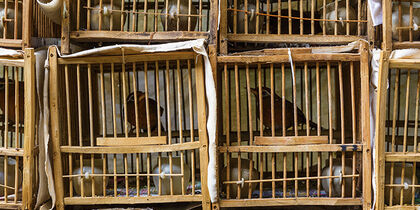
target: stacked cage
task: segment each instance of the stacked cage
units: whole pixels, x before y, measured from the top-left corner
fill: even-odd
[[[203,38],[214,38],[217,31],[217,1],[213,0],[156,0],[152,1],[144,0],[140,1],[122,0],[81,0],[73,1],[65,0],[64,3],[69,10],[69,15],[64,17],[62,21],[62,40],[63,42],[62,51],[68,52],[70,40],[85,42],[141,42],[145,43],[156,42],[164,42],[188,40]]]
[[[217,72],[218,78],[219,124],[218,147],[219,207],[242,207],[308,205],[363,206],[367,210],[370,205],[370,185],[371,181],[369,140],[368,45],[363,42],[358,52],[348,53],[329,53],[319,54],[313,53],[311,48],[275,49],[257,52],[245,52],[238,55],[217,56],[218,66]]]
[[[269,0],[221,0],[220,50],[220,53],[225,54],[231,51],[229,48],[236,50],[246,49],[258,47],[278,47],[280,43],[284,45],[299,44],[305,45],[306,44],[316,45],[325,44],[343,44],[358,40],[362,38],[373,42],[373,29],[368,12],[367,1],[358,0],[354,1],[346,0]],[[241,44],[237,43],[266,43],[261,45]]]
[[[1,186],[0,195],[0,208],[5,209],[16,208],[33,209],[34,199],[38,180],[37,173],[36,145],[38,145],[35,135],[36,98],[35,93],[35,74],[34,76],[35,62],[34,53],[33,49],[26,49],[24,55],[19,58],[1,57],[0,60],[0,103],[1,115],[0,154],[0,182]]]
[[[52,135],[54,156],[54,174],[57,196],[57,209],[64,209],[66,205],[139,204],[185,202],[197,202],[203,204],[203,209],[210,209],[207,186],[207,140],[203,58],[191,51],[183,51],[160,53],[90,56],[70,58],[58,58],[55,47],[50,47]]]
[[[419,207],[418,194],[418,175],[420,174],[418,170],[419,155],[418,134],[418,117],[420,82],[418,60],[414,59],[388,59],[389,54],[385,51],[381,53],[380,74],[378,88],[378,95],[376,135],[375,143],[377,151],[376,153],[377,179],[377,209],[415,209]]]
[[[46,17],[39,7],[35,0],[6,0],[0,2],[0,14],[1,18],[0,29],[0,47],[17,48],[26,48],[31,47],[32,41],[32,37],[37,37],[48,38],[59,37],[58,31],[59,27]]]

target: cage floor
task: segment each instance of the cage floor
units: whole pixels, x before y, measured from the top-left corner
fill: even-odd
[[[117,190],[116,191],[116,196],[119,197],[127,197],[127,188],[118,186]],[[129,187],[128,190],[128,197],[138,197],[137,194],[137,188],[135,187]],[[148,196],[148,193],[147,186],[142,186],[139,190],[139,195],[140,197],[144,197]],[[158,188],[154,186],[150,186],[150,195],[153,196],[159,196],[158,193]],[[196,181],[195,188],[195,194],[201,194],[201,183],[198,181]],[[189,183],[186,189],[186,195],[191,195],[192,193],[192,183]],[[106,191],[106,195],[109,196],[115,196],[115,194],[114,189],[107,189]],[[81,197],[79,196],[73,196],[76,197]]]

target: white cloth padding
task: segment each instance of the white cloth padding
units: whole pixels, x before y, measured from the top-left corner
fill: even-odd
[[[58,51],[58,55],[63,58],[69,58],[100,55],[121,55],[122,49],[124,49],[124,55],[143,53],[162,52],[168,52],[191,49],[203,56],[204,60],[206,94],[208,106],[208,112],[207,127],[209,142],[209,149],[208,180],[208,186],[211,202],[217,202],[217,185],[216,180],[217,176],[216,171],[216,145],[215,141],[216,135],[217,104],[216,97],[216,92],[214,80],[210,63],[205,47],[205,39],[200,39],[196,40],[155,45],[141,45],[129,44],[108,46],[104,47],[91,49],[68,55],[63,55]],[[47,60],[46,62],[46,68],[49,68]]]
[[[373,26],[376,26],[382,24],[383,20],[382,9],[382,0],[368,0],[368,6],[370,10],[371,16],[373,22]]]
[[[11,58],[23,58],[24,52],[20,50],[16,50],[3,48],[0,48],[0,57]]]
[[[57,24],[61,24],[62,17],[61,13],[62,13],[61,9],[63,4],[63,0],[37,0],[37,2],[39,5],[39,6],[43,11],[46,16],[52,21]]]

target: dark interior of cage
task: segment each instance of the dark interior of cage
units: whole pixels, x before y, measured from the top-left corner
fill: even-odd
[[[322,144],[352,146],[362,143],[360,125],[360,75],[358,62],[332,62],[318,61],[316,62],[296,62],[292,72],[290,63],[249,64],[237,63],[219,65],[222,87],[219,93],[222,106],[221,134],[219,138],[219,145],[224,147],[235,146],[241,146],[264,145],[264,139],[259,137],[304,137],[309,140],[313,137],[325,137]],[[231,182],[221,182],[224,189],[231,184],[231,189],[240,188],[244,189],[248,186],[246,181],[251,173],[249,163],[257,167],[253,169],[260,175],[253,178],[252,184],[260,187],[252,187],[252,191],[243,196],[248,197],[291,197],[298,196],[319,197],[339,196],[352,197],[360,195],[360,166],[361,150],[356,150],[344,152],[310,152],[239,153],[232,153],[226,150],[220,163],[224,168],[221,176],[225,181],[227,177],[227,169],[231,168],[230,174],[237,174],[239,162],[246,165],[241,177],[234,176],[230,178]],[[345,185],[341,178],[333,177],[328,178],[329,168],[334,173],[345,174],[356,173],[351,177],[343,179],[358,180],[356,185],[347,184],[347,190],[355,190],[356,195],[351,191],[345,194],[341,194],[341,186]],[[333,182],[332,188],[338,187],[335,192],[325,186],[320,187],[316,184],[327,180]],[[278,145],[289,146],[293,152],[293,144],[282,143],[280,138]],[[228,167],[226,161],[231,159],[234,164]],[[239,195],[231,191],[230,199]],[[296,115],[303,114],[304,118],[294,117],[296,107]],[[285,109],[281,109],[284,97]],[[276,115],[283,115],[279,121]],[[354,161],[357,161],[357,166],[353,168]],[[242,157],[241,161],[237,160],[238,156]],[[290,178],[282,179],[283,175]],[[347,170],[341,170],[342,165]],[[309,120],[310,127],[306,125]],[[319,176],[322,171],[323,177]],[[308,191],[304,193],[299,190]]]
[[[386,152],[394,152],[402,154],[409,152],[418,152],[418,114],[420,83],[419,75],[417,70],[399,69],[390,69],[388,77],[388,81],[387,108],[386,112],[385,133],[386,144],[385,146]],[[420,197],[417,184],[420,173],[418,165],[414,162],[386,162],[385,194],[386,198],[385,202],[390,205],[409,204],[420,204]]]
[[[210,0],[140,0],[96,0],[92,1],[78,0],[72,2],[72,13],[71,24],[72,30],[83,31],[113,31],[136,32],[149,32],[172,31],[192,31],[207,32],[209,29],[210,5]]]
[[[98,138],[116,138],[112,141],[117,142],[123,138],[144,137],[165,137],[165,142],[156,143],[156,148],[161,144],[186,144],[199,143],[197,115],[195,65],[195,60],[172,60],[170,61],[158,61],[130,63],[69,65],[63,67],[63,94],[67,113],[63,120],[63,125],[67,138],[63,140],[62,145],[87,147],[92,146],[98,146]],[[74,196],[81,195],[80,181],[70,181],[78,177],[83,180],[83,160],[88,171],[95,167],[94,162],[99,161],[101,173],[106,175],[98,175],[100,180],[106,179],[106,189],[96,194],[108,196],[171,195],[195,194],[201,193],[199,152],[197,147],[191,149],[163,152],[128,154],[103,154],[99,155],[65,154],[64,162],[65,166],[65,181],[69,183],[70,189],[75,191]],[[132,106],[135,89],[137,90],[137,113],[135,109],[135,101]],[[180,187],[180,183],[185,183],[184,189]],[[158,187],[159,179],[163,184]],[[90,195],[88,190],[83,196]],[[137,120],[133,120],[133,116],[137,116]],[[119,147],[118,143],[112,147]],[[122,151],[125,146],[121,144]],[[162,166],[158,167],[159,161]]]
[[[0,201],[9,202],[20,202],[22,195],[23,152],[24,134],[24,92],[23,69],[22,67],[6,66],[2,65],[0,69],[0,127],[1,149],[5,150],[15,149],[17,155],[6,152],[0,156]]]
[[[287,1],[283,0],[227,0],[227,29],[229,34],[272,34],[319,35],[355,35],[363,37],[367,36],[367,6],[366,1],[362,0],[354,1],[336,0],[291,0]],[[287,47],[306,46],[309,44],[299,44],[291,38],[289,43],[278,43],[268,42],[265,44],[247,44],[231,43],[230,46],[234,51],[258,47]],[[260,42],[264,40],[253,40],[256,42]],[[318,44],[311,43],[316,46]]]

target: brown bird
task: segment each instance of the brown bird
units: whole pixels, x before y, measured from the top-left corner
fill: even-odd
[[[15,101],[15,83],[13,80],[9,80],[8,85],[8,101],[7,105],[8,119],[14,123],[15,123],[16,114]],[[19,81],[19,106],[18,108],[19,110],[19,123],[24,123],[24,82]],[[5,87],[5,83],[4,79],[0,79],[0,108],[4,115],[6,110],[5,101],[6,91]]]
[[[263,125],[268,128],[272,129],[271,122],[271,89],[266,87],[262,87],[263,117]],[[275,130],[281,130],[283,125],[282,116],[282,98],[275,94],[274,95],[274,110],[275,114],[274,118]],[[294,126],[294,104],[286,99],[285,101],[285,118],[286,116],[285,125],[286,129]],[[306,123],[306,119],[304,113],[297,107],[297,125]],[[251,88],[251,92],[256,96],[257,105],[257,109],[259,113],[259,105],[258,107],[259,99],[259,88]],[[317,128],[317,124],[316,124],[310,120],[309,125],[312,128]]]
[[[146,106],[145,93],[140,91],[137,91],[137,111],[138,117],[139,129],[142,129],[143,131],[147,130],[147,115]],[[128,95],[126,100],[127,104],[127,120],[134,128],[129,132],[132,132],[135,128],[136,124],[135,101],[135,97],[134,92],[133,92]],[[157,102],[149,97],[148,101],[149,107],[149,113],[150,127],[151,131],[155,130],[157,127],[158,123]],[[161,106],[160,109],[160,115],[162,115],[164,110]]]

